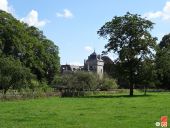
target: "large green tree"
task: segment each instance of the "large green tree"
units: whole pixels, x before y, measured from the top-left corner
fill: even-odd
[[[159,46],[157,50],[156,57],[156,69],[157,67],[158,80],[160,81],[161,87],[166,89],[170,89],[170,34],[164,36],[159,44]]]
[[[38,80],[48,82],[50,85],[55,75],[59,73],[60,64],[59,51],[58,46],[55,45],[54,42],[48,39],[44,36],[42,30],[41,32],[38,28],[31,26],[26,25],[28,24],[22,23],[13,17],[12,15],[0,10],[0,54],[4,56],[10,56],[18,60],[22,63],[22,65],[30,69],[31,73],[35,74]]]
[[[105,53],[112,51],[117,55],[117,61],[115,62],[119,63],[122,75],[128,82],[129,83],[130,93],[131,97],[133,94],[133,90],[134,86],[135,76],[138,72],[137,73],[137,68],[141,61],[143,61],[147,58],[151,58],[153,49],[156,43],[156,38],[152,37],[150,33],[150,31],[153,27],[153,23],[152,22],[141,17],[140,15],[128,13],[123,16],[115,16],[111,21],[107,22],[101,27],[97,33],[102,37],[108,39],[108,43],[105,46],[106,49]]]

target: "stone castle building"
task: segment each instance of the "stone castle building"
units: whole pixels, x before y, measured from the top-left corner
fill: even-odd
[[[101,55],[97,55],[95,51],[89,56],[88,55],[88,59],[86,60],[84,60],[84,68],[87,72],[88,71],[96,72],[99,76],[101,79],[103,76],[103,70],[104,62],[101,57]]]
[[[86,60],[84,60],[84,66],[79,66],[71,65],[65,64],[67,65],[61,65],[61,72],[63,73],[77,71],[87,71],[96,72],[101,79],[103,76],[103,71],[104,61],[102,59],[101,55],[97,55],[95,51],[89,56],[88,55],[88,59]]]

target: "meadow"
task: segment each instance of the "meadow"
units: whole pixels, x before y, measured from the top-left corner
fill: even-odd
[[[7,101],[0,101],[0,128],[156,128],[155,123],[160,121],[160,117],[164,115],[170,117],[170,92],[162,93],[154,93],[150,93],[146,96],[139,94],[132,97],[123,94],[105,95],[92,96],[88,97],[78,98],[66,98],[54,97],[38,99],[23,100]]]

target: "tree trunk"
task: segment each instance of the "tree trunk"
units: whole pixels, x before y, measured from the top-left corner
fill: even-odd
[[[133,85],[134,84],[130,83],[130,96],[133,96]]]
[[[4,89],[3,94],[3,98],[6,99],[6,94],[8,89]]]
[[[6,95],[8,89],[4,89],[4,95]]]
[[[133,96],[133,82],[134,84],[133,79],[133,75],[132,66],[130,66],[130,75],[129,80],[130,92],[130,96]]]
[[[146,95],[147,89],[146,85],[144,85],[144,95]]]

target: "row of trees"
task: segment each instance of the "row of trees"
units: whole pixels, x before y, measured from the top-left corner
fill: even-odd
[[[151,36],[150,31],[153,27],[154,23],[144,18],[141,18],[141,16],[136,14],[132,14],[128,12],[128,13],[123,16],[115,16],[111,21],[106,23],[100,28],[98,32],[99,36],[108,39],[108,43],[104,46],[107,50],[102,53],[106,54],[111,51],[116,54],[117,58],[114,63],[112,67],[112,73],[110,73],[112,76],[122,82],[123,81],[130,89],[130,95],[133,95],[133,89],[135,85],[143,85],[147,86],[156,85],[160,85],[165,88],[170,88],[170,34],[163,37],[162,41],[158,45],[156,42],[157,38]]]
[[[60,59],[58,55],[59,53],[58,47],[52,41],[48,39],[44,36],[42,31],[41,31],[37,28],[32,26],[30,27],[26,24],[21,22],[16,19],[10,14],[0,10],[0,89],[3,89],[5,93],[10,88],[18,89],[25,88],[34,88],[34,83],[45,83],[50,85],[54,78],[54,76],[59,74],[60,64]]]

